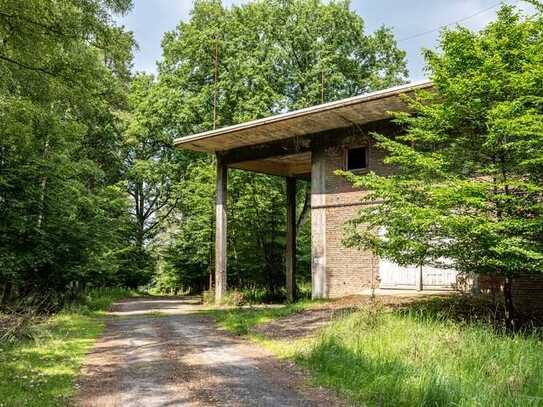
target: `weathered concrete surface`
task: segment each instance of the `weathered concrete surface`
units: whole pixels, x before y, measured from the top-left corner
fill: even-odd
[[[292,367],[278,361],[267,351],[245,340],[231,336],[216,329],[212,320],[194,313],[200,308],[195,299],[186,297],[178,299],[166,298],[153,298],[133,299],[120,303],[112,313],[129,318],[112,318],[108,321],[106,332],[89,355],[82,370],[77,402],[81,406],[165,407],[170,406],[334,406],[343,404],[325,391],[308,387],[301,373]],[[144,314],[157,312],[171,314],[157,317]]]

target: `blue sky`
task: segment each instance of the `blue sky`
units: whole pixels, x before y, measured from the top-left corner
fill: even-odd
[[[424,62],[420,52],[421,48],[432,48],[436,46],[437,31],[411,38],[414,36],[453,22],[465,19],[461,24],[472,29],[480,29],[493,19],[499,4],[497,0],[352,0],[352,8],[365,20],[367,32],[371,32],[382,25],[391,26],[399,42],[399,46],[407,52],[408,67],[412,81],[425,78],[424,69]],[[133,9],[128,15],[117,18],[119,23],[135,33],[139,48],[135,56],[134,70],[156,73],[156,61],[161,58],[161,40],[164,32],[174,30],[179,20],[188,20],[193,0],[135,0]],[[223,0],[223,4],[228,5],[246,3],[248,0]],[[507,4],[517,4],[529,10],[522,1],[506,0]]]

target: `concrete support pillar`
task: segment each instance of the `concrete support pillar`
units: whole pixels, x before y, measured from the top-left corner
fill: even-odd
[[[312,153],[311,192],[311,212],[312,252],[312,298],[316,299],[323,298],[327,298],[328,294],[327,289],[326,260],[326,186],[325,182],[326,174],[326,156],[324,150],[318,149],[314,149]]]
[[[216,210],[216,230],[215,253],[215,301],[218,305],[221,303],[227,288],[227,179],[228,171],[227,166],[223,164],[219,155],[217,155],[216,193],[216,200],[215,204]]]
[[[287,299],[290,303],[294,300],[296,293],[295,281],[296,267],[296,179],[291,177],[286,177],[286,184],[287,206],[287,234],[285,259],[286,271],[286,277]]]

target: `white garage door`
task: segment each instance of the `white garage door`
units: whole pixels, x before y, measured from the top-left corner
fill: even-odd
[[[404,267],[387,260],[381,259],[379,264],[380,286],[382,288],[417,289],[417,279],[419,275],[417,267]],[[432,289],[451,289],[456,282],[457,275],[457,271],[450,269],[444,269],[424,266],[422,269],[422,284],[423,288]]]

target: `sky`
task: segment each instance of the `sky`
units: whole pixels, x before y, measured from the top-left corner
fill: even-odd
[[[383,25],[390,27],[395,34],[400,48],[406,51],[408,67],[411,81],[425,79],[424,61],[421,55],[421,48],[435,48],[440,27],[460,21],[462,25],[475,30],[481,29],[489,22],[493,20],[500,3],[496,0],[351,0],[351,6],[365,21],[368,34]],[[188,21],[193,0],[134,0],[134,9],[126,15],[117,18],[118,23],[125,26],[129,30],[134,32],[139,48],[135,55],[134,70],[156,73],[156,61],[161,59],[161,40],[165,32],[173,30],[181,20]],[[518,5],[528,11],[532,11],[520,0],[504,0],[505,3]],[[222,0],[225,6],[245,3],[249,0]]]

